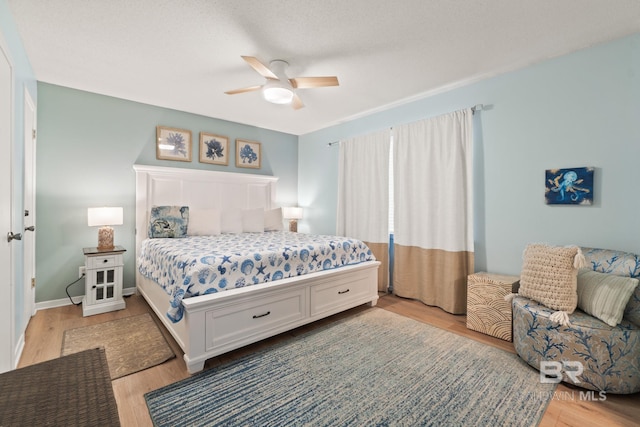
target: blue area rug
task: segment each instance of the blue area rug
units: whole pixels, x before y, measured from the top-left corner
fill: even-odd
[[[477,426],[495,425],[536,426],[555,391],[555,384],[540,384],[538,373],[515,355],[378,308],[372,308],[352,317],[341,320],[293,339],[146,394],[145,399],[155,426],[197,426],[230,425],[258,426],[295,425],[340,426],[396,425],[400,426],[443,425]]]

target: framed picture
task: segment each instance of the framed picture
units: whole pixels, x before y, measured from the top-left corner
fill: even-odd
[[[166,160],[172,160],[190,162],[192,159],[192,142],[191,131],[187,130],[160,126],[157,126],[156,131],[157,135],[156,144],[156,153],[157,159]]]
[[[547,204],[576,205],[592,205],[593,201],[594,167],[579,167],[577,168],[551,169],[545,171],[545,200]]]
[[[200,133],[199,156],[199,162],[220,165],[229,165],[229,142],[227,137],[202,132]]]
[[[244,140],[240,139],[236,139],[236,167],[251,168],[259,169],[261,166],[261,143],[259,142]]]

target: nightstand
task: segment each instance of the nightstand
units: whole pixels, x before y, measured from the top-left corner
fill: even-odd
[[[126,250],[120,246],[116,246],[112,249],[105,250],[94,247],[83,248],[85,259],[85,296],[83,299],[83,316],[88,316],[126,308],[122,295],[123,281],[123,254]]]
[[[519,285],[519,276],[502,275],[483,272],[479,272],[468,276],[467,301],[467,328],[508,341],[512,341],[512,313],[511,304],[503,299],[506,295],[517,292]]]

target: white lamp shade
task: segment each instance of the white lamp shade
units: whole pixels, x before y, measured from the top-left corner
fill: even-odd
[[[283,207],[283,217],[286,219],[301,219],[303,215],[303,209],[300,207]]]
[[[123,225],[123,207],[98,207],[96,208],[88,208],[88,226]]]

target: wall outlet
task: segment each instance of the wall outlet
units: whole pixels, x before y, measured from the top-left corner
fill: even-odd
[[[86,267],[84,266],[79,266],[78,271],[78,277],[81,278],[86,274]]]

